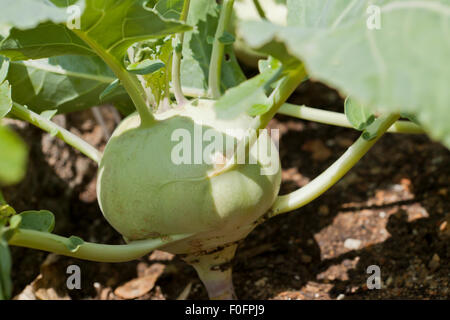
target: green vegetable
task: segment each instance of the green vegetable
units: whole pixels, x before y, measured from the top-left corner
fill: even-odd
[[[214,101],[200,100],[196,107],[188,105],[181,109],[172,110],[156,115],[157,121],[150,125],[140,126],[139,115],[132,115],[121,123],[108,143],[100,165],[97,189],[99,203],[105,217],[122,235],[131,240],[144,239],[169,234],[196,233],[195,241],[186,241],[170,246],[170,251],[177,253],[191,253],[213,248],[219,242],[223,244],[239,240],[251,230],[252,223],[267,211],[273,203],[278,193],[281,179],[278,153],[271,139],[262,134],[256,144],[251,147],[250,156],[257,164],[239,164],[232,169],[211,177],[211,173],[218,169],[220,165],[201,163],[175,164],[172,159],[177,144],[182,143],[171,138],[176,129],[185,130],[193,138],[197,130],[209,131],[221,138],[235,142],[239,141],[238,134],[226,134],[226,129],[234,129],[241,133],[251,119],[245,114],[233,121],[215,119]],[[261,163],[261,157],[256,147],[267,143],[271,157],[273,173]],[[194,152],[194,141],[187,140]],[[206,148],[209,142],[203,142],[200,148]],[[211,153],[223,151],[213,149]]]

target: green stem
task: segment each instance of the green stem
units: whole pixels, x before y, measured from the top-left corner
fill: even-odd
[[[261,5],[259,1],[260,0],[253,0],[254,5],[259,15],[262,19],[267,20],[264,10]]]
[[[181,83],[181,68],[182,50],[184,38],[184,32],[178,33],[175,37],[175,45],[172,63],[172,81],[174,92],[175,97],[178,105],[184,105],[187,101],[183,93]],[[184,0],[183,8],[181,13],[180,20],[184,22],[187,20],[188,12],[189,12],[190,0]]]
[[[192,235],[172,235],[166,239],[162,238],[134,241],[124,245],[109,245],[84,242],[75,250],[69,249],[71,243],[70,238],[68,238],[45,232],[23,229],[18,229],[9,241],[9,244],[24,247],[51,252],[58,254],[77,258],[87,260],[99,262],[125,262],[137,259],[150,252],[167,244],[187,238]]]
[[[130,73],[122,67],[122,64],[113,57],[94,41],[88,37],[85,33],[75,29],[71,30],[74,32],[94,50],[108,65],[116,75],[132,100],[140,116],[142,125],[148,125],[155,121],[155,119],[146,102],[147,95],[143,87],[136,76]]]
[[[266,127],[270,121],[275,115],[279,109],[299,85],[306,77],[306,72],[303,65],[300,65],[296,68],[288,71],[288,74],[280,81],[279,85],[275,89],[270,96],[270,98],[272,101],[272,105],[269,111],[264,114],[260,117],[260,124],[258,129],[262,129]]]
[[[223,0],[222,6],[213,44],[211,59],[209,67],[209,91],[211,98],[218,99],[221,95],[220,89],[222,64],[224,52],[225,45],[218,40],[225,32],[230,21],[231,16],[234,2],[234,0]]]
[[[399,114],[391,114],[379,118],[368,127],[369,132],[375,133],[375,137],[371,140],[367,140],[361,136],[340,158],[321,174],[305,186],[289,194],[278,197],[275,202],[270,211],[266,214],[265,218],[270,218],[283,213],[295,210],[309,203],[318,197],[326,191],[332,186],[350,170],[368,151],[399,117]]]
[[[338,126],[342,127],[353,128],[345,115],[346,114],[313,108],[302,105],[301,106],[287,103],[284,103],[278,111],[279,114],[295,117],[301,119],[318,122],[320,123]],[[414,123],[409,121],[397,121],[389,128],[387,132],[396,133],[423,134],[424,132],[421,127]]]
[[[170,95],[171,91],[170,90],[170,81],[171,73],[167,72],[165,74],[165,81],[164,88],[165,86],[164,95],[162,106],[165,108],[162,110],[168,110],[170,107],[171,102]],[[168,65],[166,66],[166,70],[170,70],[172,68],[173,60],[172,62],[172,57],[173,53],[171,53],[171,55],[168,60]]]
[[[16,117],[38,127],[47,132],[59,138],[78,150],[96,162],[99,163],[101,159],[102,153],[81,138],[73,134],[67,130],[59,126],[55,123],[37,114],[23,106],[19,104],[14,102],[10,113]]]
[[[284,115],[295,117],[300,119],[312,121],[325,124],[349,128],[353,128],[346,116],[342,113],[313,108],[303,105],[297,105],[288,103],[284,103],[278,110],[277,113]],[[392,133],[419,134],[425,134],[424,130],[418,125],[410,121],[399,120],[390,127],[387,132]],[[200,89],[195,88],[183,87],[183,91],[187,96],[195,98],[203,98],[207,96],[207,93]]]

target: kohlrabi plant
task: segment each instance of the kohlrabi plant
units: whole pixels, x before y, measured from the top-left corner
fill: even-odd
[[[63,140],[98,164],[97,197],[103,216],[123,237],[126,244],[116,245],[89,243],[76,236],[64,237],[51,233],[55,222],[52,212],[41,210],[17,213],[0,194],[0,298],[9,298],[11,293],[9,245],[22,246],[93,261],[120,262],[136,259],[158,248],[179,255],[196,269],[211,299],[231,299],[236,297],[233,289],[231,263],[238,245],[256,226],[273,217],[299,208],[314,200],[332,186],[354,166],[385,132],[402,133],[424,133],[450,147],[450,70],[449,66],[450,1],[446,0],[352,0],[223,1],[205,0],[0,0],[0,116],[26,121]],[[361,135],[335,163],[304,187],[290,194],[280,195],[281,169],[277,147],[264,129],[277,113],[326,124],[350,127],[361,131]],[[126,117],[114,132],[103,153],[52,121],[53,115],[86,109],[102,103],[112,103]],[[337,89],[345,98],[345,114],[285,103],[293,91],[309,77]],[[26,149],[18,136],[4,125],[0,130],[0,182],[4,186],[16,183],[25,175]],[[258,67],[259,74],[247,80],[237,61],[235,50],[248,62]]]

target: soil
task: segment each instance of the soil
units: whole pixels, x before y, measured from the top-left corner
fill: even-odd
[[[296,211],[279,216],[257,227],[239,247],[234,263],[234,282],[237,296],[242,299],[450,299],[449,285],[450,195],[450,151],[422,135],[387,134],[340,182],[315,201]],[[157,251],[136,261],[117,264],[88,262],[24,248],[12,247],[14,296],[18,299],[206,299],[207,294],[192,268],[175,256]],[[27,178],[19,185],[5,189],[5,197],[17,210],[48,209],[56,215],[56,233],[66,236],[75,235],[87,241],[112,244],[123,244],[122,237],[107,224],[98,207],[95,194],[96,168],[94,163],[60,141],[26,124],[10,121],[30,146],[30,158]],[[277,115],[269,127],[280,129],[280,152],[283,169],[282,195],[305,185],[335,161],[359,135],[355,130],[328,126]],[[319,83],[309,82],[303,84],[291,98],[291,102],[342,112],[343,101],[336,92]],[[98,125],[90,110],[54,118],[58,122],[102,150],[106,141],[103,128]],[[67,290],[67,266],[74,264],[80,266],[82,283],[80,290]],[[370,266],[380,267],[381,289],[372,289]],[[113,130],[115,124],[111,107],[100,108],[109,131]]]

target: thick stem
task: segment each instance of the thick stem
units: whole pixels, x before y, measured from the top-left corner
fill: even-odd
[[[19,229],[14,233],[13,237],[9,240],[9,244],[19,246],[45,251],[86,260],[101,262],[124,262],[133,260],[139,258],[148,253],[167,244],[184,239],[193,235],[190,234],[186,235],[173,235],[169,236],[165,239],[161,238],[134,241],[124,245],[109,245],[86,242],[82,242],[77,248],[73,248],[73,242],[68,238],[45,232],[23,229]]]
[[[10,113],[16,117],[38,127],[47,132],[59,138],[78,150],[96,162],[99,163],[102,157],[102,153],[81,138],[73,134],[67,130],[59,126],[55,123],[37,114],[23,106],[17,103],[13,103]]]
[[[232,12],[234,0],[223,0],[222,6],[213,44],[211,59],[209,67],[209,88],[210,94],[212,99],[218,99],[221,95],[220,87],[221,81],[222,62],[224,54],[224,50],[225,46],[218,38],[222,37],[228,26]]]
[[[184,32],[176,34],[174,43],[175,45],[172,63],[172,81],[174,92],[175,97],[178,105],[184,105],[187,101],[183,93],[181,83],[181,68],[182,50],[184,38]],[[181,21],[185,22],[187,19],[190,4],[190,0],[184,0],[182,12],[180,18]]]
[[[278,111],[279,114],[295,117],[301,119],[342,127],[352,128],[352,126],[345,115],[342,113],[313,108],[303,105],[296,105],[288,103],[284,103]],[[387,132],[397,133],[420,134],[424,133],[423,129],[415,123],[408,121],[397,121],[389,128]]]
[[[195,268],[199,277],[205,286],[209,297],[212,300],[237,300],[232,281],[232,266],[231,262],[234,257],[237,246],[237,244],[233,244],[223,248],[222,248],[211,253],[194,254],[186,256],[184,260]]]
[[[288,212],[299,208],[309,203],[318,197],[336,183],[358,162],[388,129],[400,116],[397,114],[392,114],[378,118],[372,125],[371,124],[368,128],[361,136],[340,158],[321,174],[305,186],[289,194],[278,197],[275,202],[270,211],[266,214],[265,218],[270,218],[282,213]],[[367,141],[363,136],[369,132],[374,137]]]

